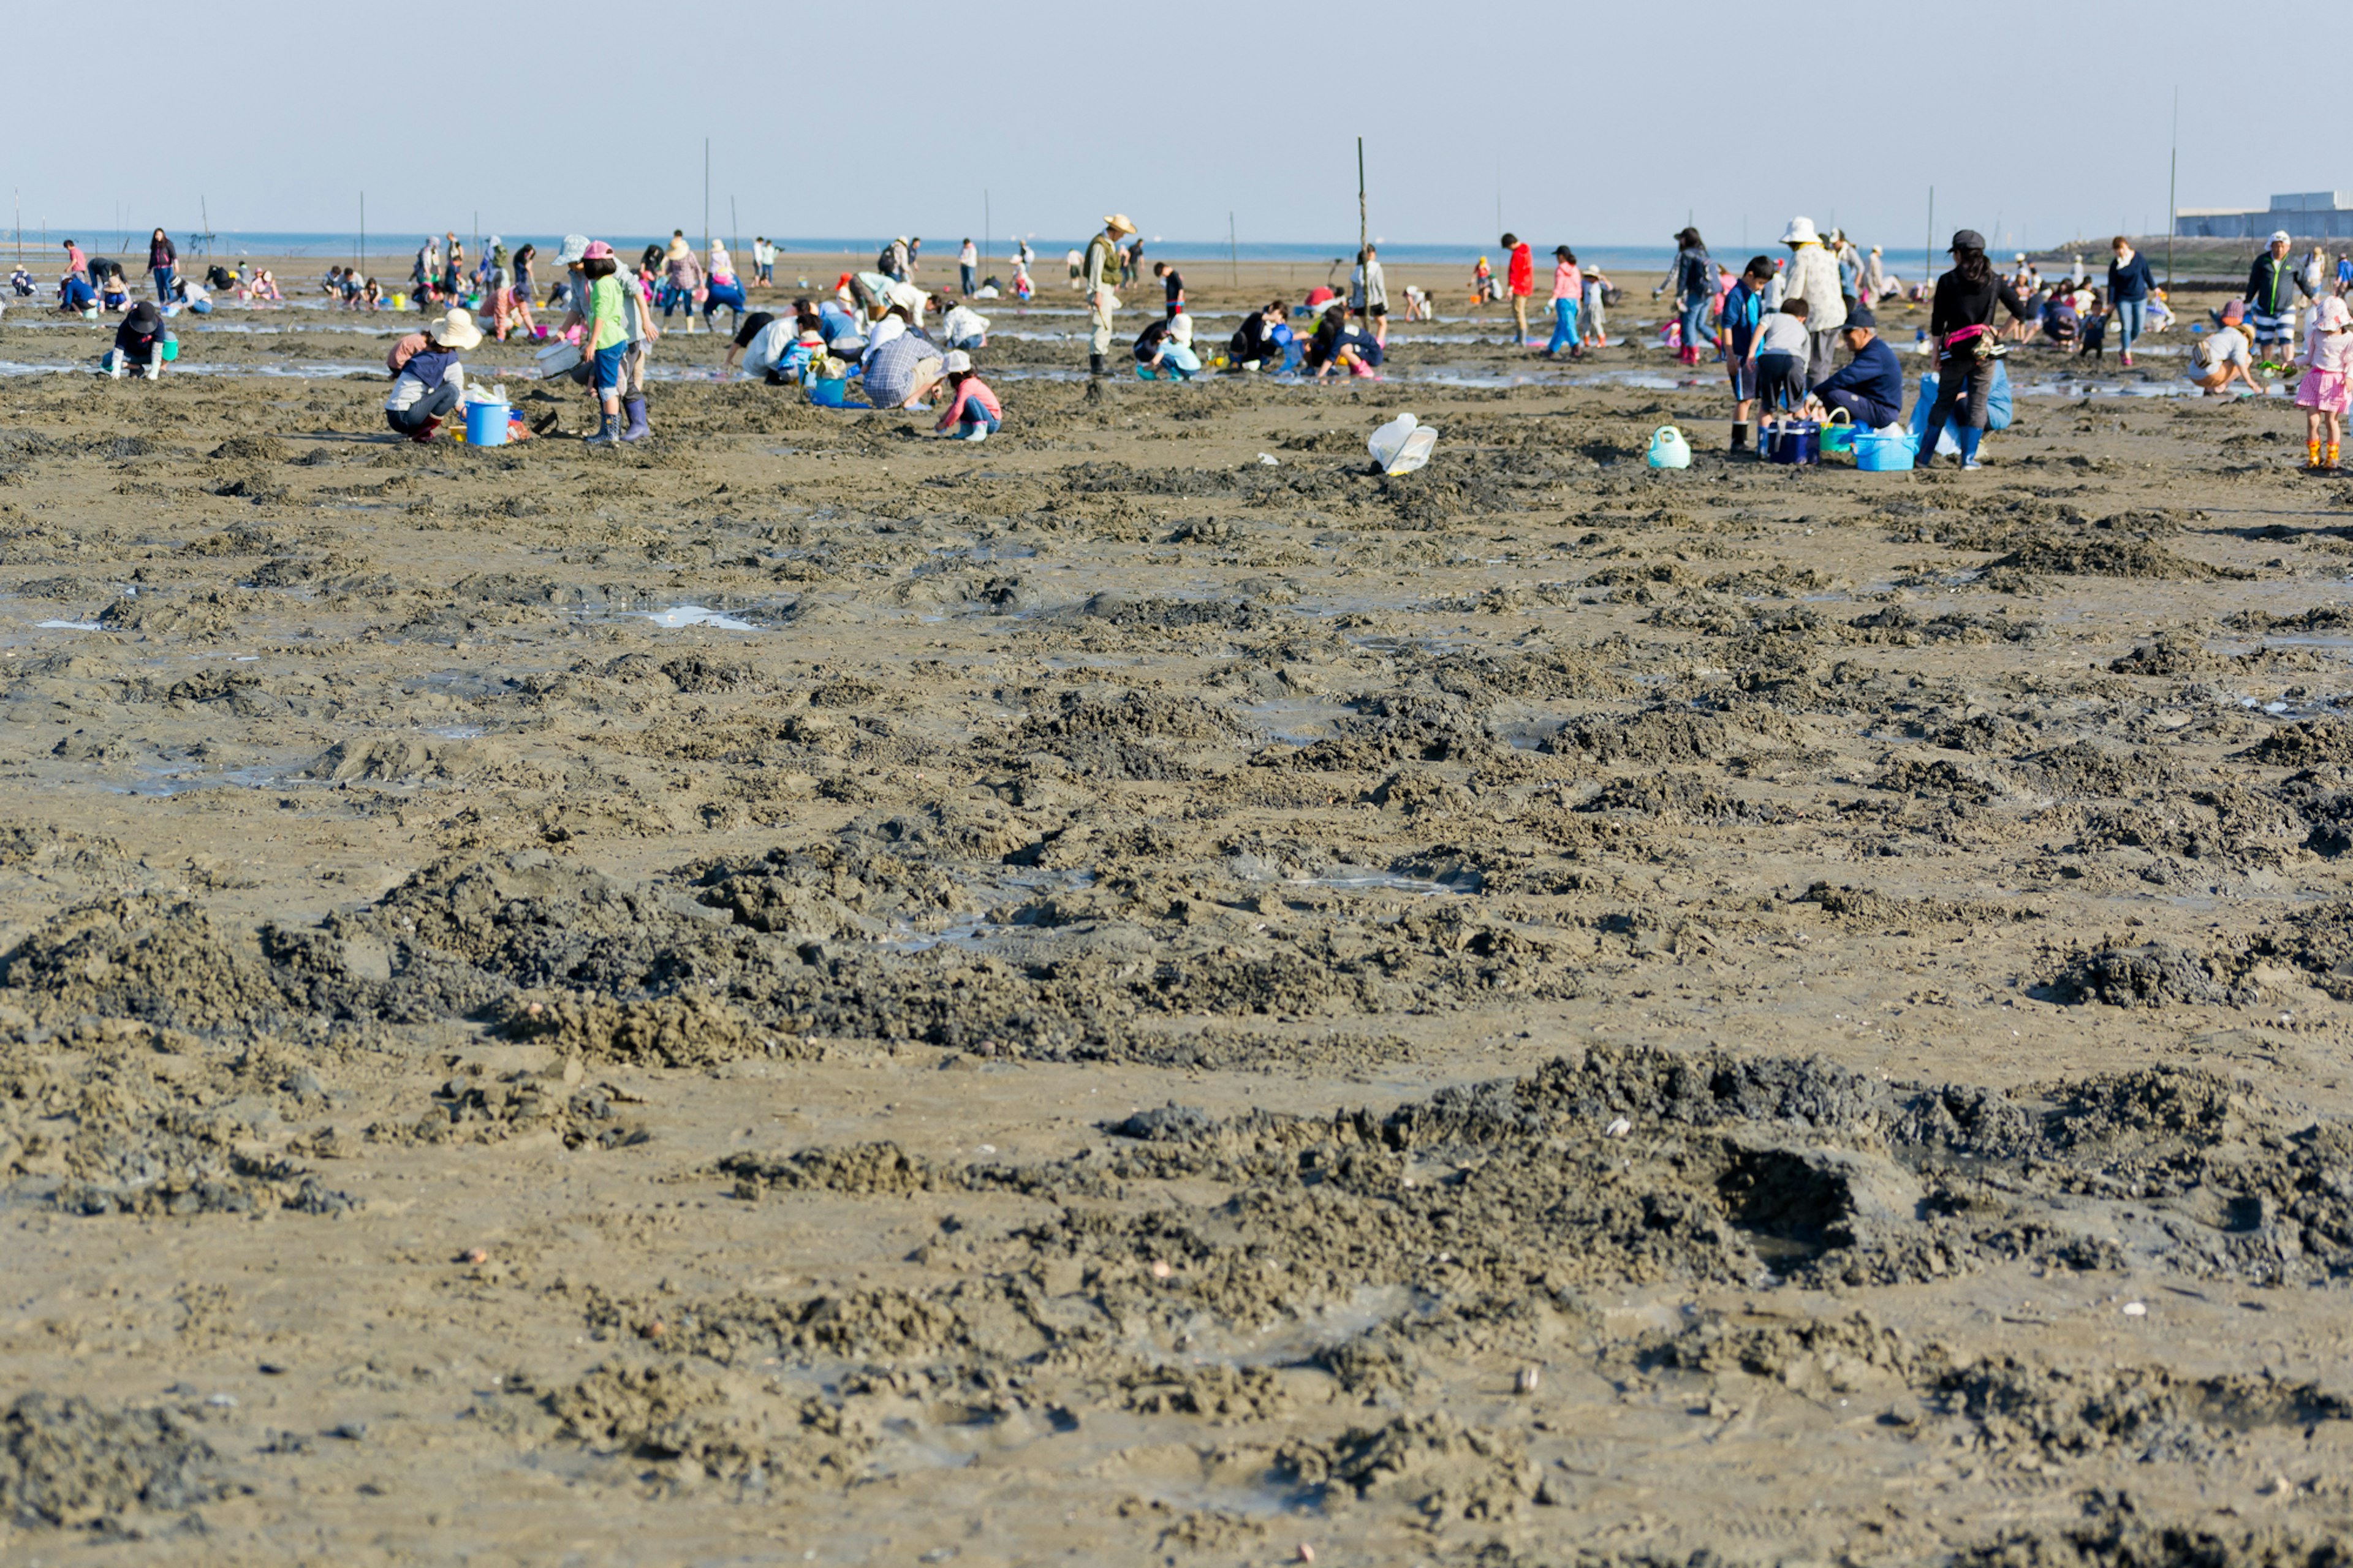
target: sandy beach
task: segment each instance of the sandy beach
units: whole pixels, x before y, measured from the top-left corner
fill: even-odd
[[[2018,417],[1977,473],[1878,474],[1728,462],[1724,376],[1656,348],[1650,277],[1625,277],[1610,348],[1560,367],[1502,345],[1503,311],[1466,320],[1462,272],[1391,268],[1439,290],[1440,321],[1395,329],[1388,378],[1339,384],[1086,383],[1084,318],[1044,257],[1037,309],[984,303],[1006,428],[979,447],[931,439],[929,415],[818,411],[795,389],[714,380],[724,337],[665,337],[643,446],[591,451],[586,395],[530,381],[531,343],[467,355],[550,434],[501,449],[387,437],[384,349],[418,318],[224,306],[158,384],[88,374],[112,331],[11,306],[0,368],[0,1555],[12,1563],[1558,1564],[2317,1563],[2353,1524],[2353,1279],[2352,481],[2303,477],[2300,410],[2180,396],[2184,331],[2152,339],[2133,372],[2020,350]],[[1187,263],[1203,340],[1322,279]],[[1379,476],[1366,438],[1406,409],[1440,433],[1426,469]],[[1688,471],[1647,470],[1643,445],[1666,423],[1692,437]],[[1881,313],[1916,382],[1920,310]]]

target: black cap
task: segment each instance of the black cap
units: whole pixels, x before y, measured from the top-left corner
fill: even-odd
[[[1844,324],[1846,330],[1876,330],[1877,324],[1874,313],[1867,307],[1859,306],[1848,311]]]
[[[1964,228],[1954,233],[1949,249],[1953,250],[1974,249],[1981,251],[1987,247],[1984,237],[1976,230]]]

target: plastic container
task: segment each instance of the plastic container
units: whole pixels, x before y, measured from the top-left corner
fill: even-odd
[[[1647,465],[1655,469],[1682,469],[1690,468],[1692,456],[1687,441],[1679,429],[1672,426],[1662,426],[1654,430],[1650,439],[1646,455]]]
[[[390,305],[393,310],[405,311],[407,307],[407,297],[405,291],[396,291],[391,297]]]
[[[179,343],[175,337],[166,336],[162,342],[162,360],[166,363],[175,362],[179,356]]]
[[[810,384],[808,394],[810,403],[816,406],[839,409],[846,406],[846,378],[819,379]]]
[[[1910,471],[1915,466],[1915,439],[1909,432],[1896,427],[1884,430],[1858,430],[1853,434],[1852,446],[1858,469],[1870,472]]]
[[[1384,474],[1394,476],[1413,472],[1428,462],[1439,434],[1432,428],[1419,425],[1416,415],[1402,412],[1396,419],[1377,428],[1368,442],[1368,450]]]
[[[537,372],[541,379],[552,379],[567,374],[581,364],[583,356],[578,345],[568,341],[556,341],[535,354]]]
[[[464,426],[466,442],[470,446],[488,447],[503,445],[507,442],[510,406],[504,400],[468,401],[465,406]]]
[[[1810,466],[1818,464],[1820,459],[1820,426],[1815,421],[1786,421],[1775,430],[1769,440],[1767,455],[1769,461],[1788,466]]]

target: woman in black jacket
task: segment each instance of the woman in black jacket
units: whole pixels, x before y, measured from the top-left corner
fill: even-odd
[[[1997,359],[1993,318],[1997,301],[2020,321],[2030,315],[2008,281],[1998,278],[1985,254],[1985,240],[1978,231],[1964,229],[1955,233],[1950,248],[1955,265],[1936,282],[1929,333],[1937,349],[1939,388],[1916,451],[1915,468],[1929,468],[1943,431],[1964,391],[1969,402],[1957,434],[1965,471],[1980,468],[1976,453],[1987,425],[1989,396]]]

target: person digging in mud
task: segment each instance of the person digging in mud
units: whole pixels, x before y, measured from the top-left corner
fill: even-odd
[[[588,331],[596,298],[586,263],[592,254],[614,265],[607,274],[615,285],[610,296],[618,311],[619,335],[609,342],[623,351],[611,361],[616,375],[611,405],[599,396],[600,417],[626,410],[628,420],[626,430],[615,426],[613,439],[634,442],[649,436],[644,385],[646,360],[661,331],[653,321],[637,279],[603,241],[592,245],[584,235],[566,235],[557,258],[568,270],[571,304],[561,328],[567,336],[576,328],[582,331],[583,363],[572,373],[580,384],[595,386],[596,369],[589,350]]]
[[[1176,338],[1168,319],[1151,321],[1133,344],[1132,352],[1142,379],[1189,380],[1200,369],[1200,363],[1190,348]]]
[[[945,357],[943,367],[946,384],[954,395],[934,428],[937,435],[979,443],[1001,427],[1002,409],[996,394],[980,379],[967,353],[953,349]]]
[[[744,374],[762,376],[769,386],[798,384],[811,360],[825,349],[816,313],[807,300],[798,300],[794,314],[777,315],[765,311],[754,311],[744,317],[731,342],[721,374],[723,380],[731,378],[740,363]]]
[[[1286,347],[1294,342],[1288,321],[1288,306],[1277,300],[1249,314],[1229,341],[1228,365],[1236,372],[1254,371],[1267,365],[1284,366]]]
[[[2234,382],[2243,382],[2246,391],[2240,395],[2263,395],[2265,388],[2254,375],[2251,342],[2235,317],[2230,323],[2202,336],[2193,347],[2185,377],[2207,396],[2228,395]]]
[[[153,302],[142,300],[131,310],[118,326],[113,346],[103,358],[103,363],[112,379],[122,380],[127,373],[135,372],[150,381],[159,380],[163,362],[164,333],[161,311]]]
[[[419,333],[399,341],[392,349],[392,359],[397,365],[396,381],[385,405],[388,427],[417,443],[429,442],[446,419],[457,409],[464,395],[464,377],[459,355],[480,343],[482,335],[465,309],[453,309]]]
[[[1832,409],[1843,409],[1857,428],[1878,429],[1900,422],[1904,395],[1903,367],[1894,350],[1877,335],[1875,314],[1867,307],[1858,304],[1848,315],[1840,334],[1853,358],[1844,366],[1815,384],[1808,393],[1807,416],[1823,418]]]
[[[870,343],[862,363],[862,382],[868,398],[875,408],[927,409],[924,398],[941,383],[944,370],[945,352],[907,323],[899,307],[894,306],[882,323],[877,323],[877,331],[893,321],[902,330]]]
[[[1384,356],[1382,349],[1370,336],[1350,323],[1351,310],[1344,301],[1326,310],[1305,353],[1305,361],[1319,379],[1341,371],[1356,377],[1373,377]]]

